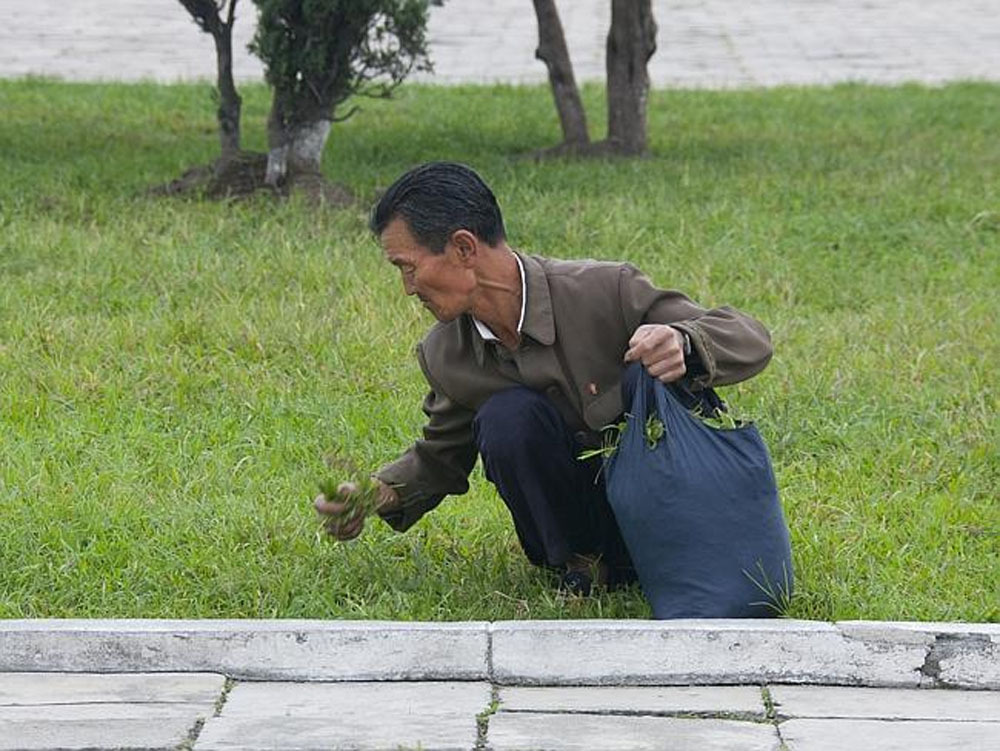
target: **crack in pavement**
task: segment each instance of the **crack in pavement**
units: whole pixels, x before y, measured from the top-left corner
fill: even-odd
[[[931,679],[935,685],[947,687],[957,685],[942,677],[942,662],[959,656],[984,652],[992,646],[992,639],[987,634],[950,634],[940,633],[935,635],[934,642],[930,646],[925,656],[924,663],[917,669],[921,675]]]

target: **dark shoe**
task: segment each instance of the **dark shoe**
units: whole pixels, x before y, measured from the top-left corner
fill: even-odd
[[[582,570],[572,570],[563,574],[560,580],[559,587],[559,591],[569,595],[584,597],[590,596],[593,583],[591,575],[587,572]]]

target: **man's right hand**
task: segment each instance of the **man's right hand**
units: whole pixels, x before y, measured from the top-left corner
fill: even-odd
[[[354,483],[344,482],[337,487],[337,498],[331,499],[322,493],[314,499],[314,506],[319,514],[326,517],[325,526],[327,533],[338,540],[345,541],[356,538],[364,528],[364,516],[351,517],[351,505],[347,500],[357,488]],[[379,511],[390,510],[398,506],[398,495],[394,489],[380,481],[375,480],[379,491]]]

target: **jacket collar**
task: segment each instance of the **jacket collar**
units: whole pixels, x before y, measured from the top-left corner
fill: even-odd
[[[527,301],[522,332],[541,344],[548,346],[555,342],[555,328],[550,291],[544,267],[534,257],[518,254],[523,263],[526,279],[526,289]]]
[[[555,342],[555,327],[549,286],[544,268],[536,258],[514,251],[520,259],[524,270],[526,295],[525,314],[521,332],[522,336],[529,336],[542,345],[549,346]],[[485,356],[485,343],[474,327],[471,316],[466,315],[468,331],[472,341],[472,345],[478,365],[483,367]]]

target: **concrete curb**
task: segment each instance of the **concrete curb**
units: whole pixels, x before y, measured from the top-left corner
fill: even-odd
[[[488,623],[437,623],[265,620],[0,620],[0,672],[212,672],[249,680],[484,680],[488,675]]]
[[[417,680],[488,681],[505,685],[655,685],[789,683],[893,687],[944,687],[1000,690],[1000,624],[851,622],[832,623],[794,620],[556,621],[437,623],[331,621],[0,620],[0,672],[214,672],[241,679],[327,681]]]
[[[1000,626],[964,624],[907,624],[872,622],[829,623],[808,621],[682,620],[662,622],[622,621],[531,622],[499,623],[492,625],[492,676],[497,683],[552,685],[628,685],[798,683],[858,686],[1000,688]]]

